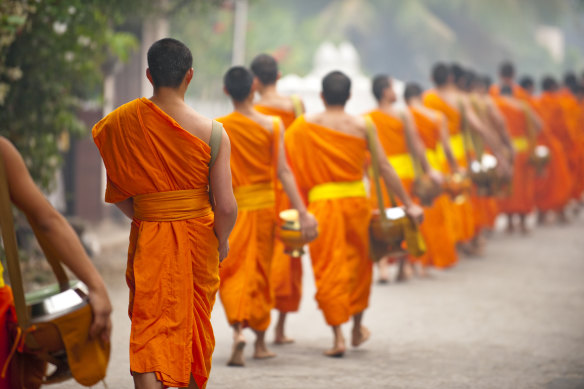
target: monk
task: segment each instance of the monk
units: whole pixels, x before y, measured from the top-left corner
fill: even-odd
[[[562,144],[554,134],[551,127],[563,124],[559,122],[557,114],[549,104],[542,104],[534,97],[534,80],[530,77],[526,76],[521,79],[519,84],[530,96],[529,103],[541,118],[543,123],[543,127],[537,139],[537,144],[545,145],[550,151],[550,161],[544,170],[536,175],[535,184],[535,202],[538,213],[538,224],[544,224],[547,220],[548,213],[553,213],[557,215],[557,219],[560,223],[564,223],[568,222],[565,210],[571,199],[572,191],[572,179],[567,159]]]
[[[386,75],[378,75],[373,78],[372,87],[372,92],[378,103],[378,108],[366,114],[373,120],[377,130],[379,138],[389,162],[396,171],[406,191],[410,193],[415,179],[421,179],[423,175],[429,175],[436,185],[440,185],[442,178],[440,173],[431,167],[426,157],[425,147],[418,133],[413,119],[409,111],[399,111],[395,109],[394,104],[397,98],[392,86],[392,79]],[[398,270],[397,281],[405,281],[408,277],[408,271],[406,266],[408,255],[403,255],[398,258]],[[388,281],[388,268],[389,258],[385,257],[378,262],[380,276],[379,281],[383,283]],[[421,276],[427,276],[426,263],[420,263],[418,270]],[[387,192],[383,192],[383,202],[386,208],[392,206]],[[378,201],[374,190],[372,200],[373,207],[377,208]],[[412,262],[416,262],[413,258]]]
[[[520,100],[529,101],[529,96],[525,90],[521,86],[515,82],[516,73],[514,64],[509,61],[505,61],[500,64],[498,72],[499,80],[499,84],[495,84],[491,85],[489,92],[492,96],[496,96],[500,95],[500,91],[502,87],[507,87],[511,88],[512,96]]]
[[[435,199],[432,205],[424,208],[425,222],[419,226],[427,246],[427,252],[421,259],[423,267],[430,265],[441,269],[453,266],[457,261],[456,243],[453,222],[450,212],[452,205],[450,199],[447,194],[443,194]],[[447,169],[439,161],[437,154],[439,144],[444,149],[448,162],[454,170],[458,168],[450,147],[446,120],[440,112],[428,108],[423,105],[421,87],[415,83],[407,83],[404,92],[404,98],[426,149],[426,155],[428,162],[433,169],[446,173]]]
[[[215,163],[209,168],[212,150],[209,146],[213,126],[212,121],[196,112],[184,102],[184,95],[193,77],[191,50],[177,40],[166,38],[156,42],[147,50],[148,67],[146,75],[154,88],[153,97],[134,100],[116,109],[93,127],[93,137],[103,159],[107,173],[106,202],[114,203],[132,220],[126,277],[130,292],[129,316],[131,320],[130,349],[130,366],[136,388],[150,388],[177,387],[204,388],[209,376],[214,339],[210,318],[219,284],[218,266],[230,250],[228,238],[237,216],[237,208],[231,185],[229,139],[223,130]],[[209,185],[214,203],[210,204]]]
[[[582,208],[582,196],[584,193],[584,108],[577,98],[576,95],[578,87],[578,82],[574,73],[569,72],[564,76],[563,85],[557,92],[556,96],[562,108],[567,127],[573,141],[572,147],[572,151],[569,155],[570,164],[574,177],[573,191],[572,196],[576,203],[577,209]]]
[[[442,112],[447,118],[451,148],[458,165],[463,169],[467,168],[471,152],[469,148],[470,140],[461,131],[463,115],[471,130],[480,137],[488,147],[492,149],[499,162],[498,166],[502,174],[510,174],[510,167],[497,142],[476,116],[467,98],[461,94],[455,83],[452,69],[442,63],[437,63],[432,70],[432,78],[436,88],[428,91],[424,94],[423,100],[425,106]],[[467,254],[474,255],[479,254],[482,250],[481,241],[476,229],[477,223],[470,198],[466,197],[461,201],[455,202],[453,209],[455,213],[455,227],[460,249]]]
[[[53,208],[33,181],[22,157],[14,146],[5,137],[0,137],[0,156],[6,171],[9,195],[13,204],[24,213],[38,240],[43,251],[52,253],[66,266],[88,287],[89,295],[89,301],[93,314],[93,319],[90,331],[90,337],[99,337],[105,342],[109,342],[112,326],[110,316],[112,308],[104,282],[88,256],[77,235],[61,214]],[[9,356],[11,341],[6,325],[10,316],[12,321],[17,321],[14,312],[11,288],[4,283],[2,264],[0,264],[0,362],[0,369],[4,368],[4,363]],[[0,388],[10,388],[10,377],[0,378]]]
[[[285,321],[288,313],[298,311],[302,293],[302,264],[300,258],[294,258],[284,253],[284,244],[277,238],[274,243],[274,256],[272,260],[272,267],[270,283],[274,292],[275,308],[279,313],[278,319],[275,329],[275,344],[289,344],[295,341],[285,335]],[[276,84],[281,75],[276,61],[271,55],[261,54],[254,58],[251,64],[251,70],[255,77],[260,98],[255,104],[254,108],[259,112],[266,115],[280,117],[286,129],[290,126],[295,119],[304,113],[304,105],[297,95],[289,96],[283,96],[276,90]],[[278,213],[290,207],[290,203],[280,185],[277,185],[278,194],[280,199]]]
[[[234,108],[232,113],[217,120],[223,123],[232,143],[231,167],[233,175],[233,186],[240,213],[232,235],[233,246],[228,259],[221,269],[220,295],[229,324],[234,328],[234,342],[232,354],[228,362],[230,366],[244,366],[243,349],[245,345],[244,328],[249,326],[256,334],[254,358],[263,359],[276,356],[266,346],[265,333],[270,323],[270,312],[273,307],[273,299],[270,284],[271,263],[274,245],[278,194],[275,190],[277,179],[290,200],[292,207],[298,211],[301,231],[308,242],[317,236],[317,223],[315,218],[307,212],[287,162],[283,144],[283,123],[277,116],[267,116],[255,111],[253,101],[256,84],[250,71],[238,65],[228,70],[224,77],[224,90],[231,98]]]
[[[499,89],[499,96],[495,97],[495,102],[505,118],[513,143],[516,154],[514,162],[514,173],[509,194],[499,200],[499,209],[508,216],[508,232],[513,232],[514,228],[513,221],[513,215],[519,215],[520,231],[526,235],[528,231],[526,224],[526,217],[535,207],[535,170],[529,163],[529,145],[532,140],[541,130],[541,122],[525,101],[514,98],[512,87],[505,85]]]
[[[368,148],[377,147],[380,169],[387,190],[393,192],[403,203],[408,214],[416,220],[421,220],[422,209],[414,204],[401,184],[395,171],[388,162],[382,147],[375,134],[375,144],[368,144],[366,118],[348,115],[343,108],[350,96],[351,80],[340,71],[333,71],[323,78],[321,96],[325,106],[324,112],[302,116],[295,121],[286,133],[285,141],[291,165],[302,193],[308,197],[309,209],[317,218],[320,228],[320,235],[310,246],[310,251],[317,292],[316,299],[327,323],[333,331],[333,347],[324,353],[331,357],[342,357],[347,349],[341,328],[342,324],[353,318],[353,323],[351,344],[355,347],[359,346],[369,338],[370,332],[362,324],[363,314],[368,305],[372,274],[372,264],[369,258],[369,226],[371,215],[371,208],[363,182]]]

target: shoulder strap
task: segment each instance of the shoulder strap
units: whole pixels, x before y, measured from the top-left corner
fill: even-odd
[[[22,279],[18,256],[18,252],[9,192],[8,187],[8,181],[4,161],[0,152],[0,224],[6,255],[6,259],[8,270],[15,306],[18,324],[22,329],[26,329],[28,325],[28,318]]]
[[[211,150],[211,156],[209,164],[209,170],[212,168],[219,152],[220,147],[222,138],[223,128],[222,124],[214,120],[212,122],[212,129],[210,138],[209,143]]]
[[[373,176],[373,183],[375,187],[381,219],[385,219],[386,215],[384,211],[385,208],[383,200],[383,196],[379,180],[380,176],[379,159],[377,151],[375,133],[375,126],[371,117],[369,115],[365,116],[368,145],[371,156],[371,165]],[[391,204],[395,208],[396,202],[392,192],[388,192]]]
[[[297,118],[301,116],[303,114],[303,110],[302,103],[299,96],[297,95],[292,95],[291,98],[294,108],[295,117]]]
[[[414,174],[415,178],[420,178],[423,174],[421,164],[414,146],[414,141],[410,131],[414,131],[410,126],[405,113],[400,111],[400,118],[403,124],[404,128],[404,135],[406,140],[406,144],[409,151],[413,166],[414,170]]]

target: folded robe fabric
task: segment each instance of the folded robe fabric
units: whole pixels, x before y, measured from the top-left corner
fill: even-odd
[[[277,237],[274,244],[273,256],[271,266],[270,281],[274,295],[274,307],[281,312],[293,312],[298,311],[302,294],[302,264],[300,258],[293,258],[284,253],[284,245]],[[262,105],[256,105],[255,109],[264,114],[279,117],[287,129],[297,117],[294,111],[288,111]],[[289,209],[291,205],[281,186],[278,181],[276,185],[276,190],[279,191],[279,206],[277,210],[277,214],[283,210]]]
[[[184,209],[172,208],[160,213],[161,207],[149,207],[149,196],[145,199],[144,210],[150,209],[149,221],[133,218],[131,229],[126,278],[130,291],[129,315],[132,321],[130,340],[130,370],[137,373],[154,372],[165,386],[179,387],[188,386],[191,374],[200,388],[205,387],[211,367],[211,360],[215,342],[210,317],[219,283],[217,242],[213,229],[213,213],[204,194],[182,204]],[[208,165],[210,158],[210,147],[202,140],[188,132],[150,100],[142,98],[123,105],[102,119],[93,129],[94,140],[102,156],[107,172],[106,202],[114,203],[143,195],[164,197],[178,191],[191,191],[205,194],[208,186]]]
[[[365,195],[356,195],[352,197],[342,197],[320,198],[310,202],[308,209],[316,218],[319,224],[319,237],[309,245],[317,292],[315,297],[328,325],[339,325],[349,320],[351,316],[366,309],[368,305],[372,276],[372,263],[369,258],[369,225],[371,214],[371,206]],[[308,122],[301,115],[286,132],[285,139],[287,154],[299,188],[306,195],[318,185],[333,183],[356,183],[362,180],[367,153],[367,144],[365,139],[345,134],[323,126]]]
[[[513,169],[513,177],[511,185],[510,194],[499,199],[499,208],[501,212],[509,214],[515,213],[524,215],[530,213],[535,207],[535,170],[529,163],[529,151],[527,147],[527,139],[529,138],[527,117],[525,109],[513,103],[509,102],[506,97],[495,97],[494,99],[505,120],[516,151]]]
[[[426,243],[427,251],[425,255],[419,259],[423,264],[432,265],[438,268],[444,268],[452,266],[458,261],[457,257],[455,235],[453,221],[449,214],[452,204],[446,194],[443,194],[435,199],[432,205],[424,208],[424,221],[420,226],[420,230]],[[436,152],[440,135],[441,120],[445,120],[442,114],[436,111],[436,117],[430,117],[419,109],[410,107],[410,111],[421,138],[427,150],[427,154],[430,155],[429,162],[432,167],[438,171],[443,170],[435,157],[432,157]]]
[[[434,90],[428,90],[423,97],[423,102],[426,107],[437,110],[445,116],[449,132],[451,147],[458,165],[462,167],[467,167],[468,163],[462,147],[462,142],[456,141],[461,139],[461,115],[457,108],[452,106],[446,101]],[[455,234],[457,242],[464,242],[472,239],[476,231],[476,223],[474,219],[474,213],[471,200],[467,195],[463,198],[453,203],[452,209],[454,213],[453,217]]]
[[[273,307],[273,294],[270,287],[270,276],[275,234],[276,210],[274,189],[276,168],[274,160],[275,138],[274,132],[268,130],[256,122],[237,112],[234,112],[217,120],[222,123],[231,141],[231,164],[234,192],[238,205],[238,218],[230,237],[230,253],[221,265],[220,274],[221,279],[220,296],[229,324],[240,323],[259,331],[265,331],[270,323],[270,312]]]

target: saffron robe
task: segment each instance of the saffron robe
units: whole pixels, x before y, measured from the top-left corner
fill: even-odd
[[[584,191],[584,107],[580,104],[575,96],[568,90],[564,88],[557,93],[554,97],[558,100],[559,104],[562,108],[563,113],[566,123],[567,128],[573,141],[571,151],[569,155],[569,160],[571,168],[573,172],[573,191],[572,195],[575,200],[580,200]]]
[[[366,195],[345,198],[341,192],[340,197],[319,199],[309,202],[308,210],[315,216],[319,224],[319,237],[310,244],[310,251],[317,292],[315,297],[327,323],[332,326],[347,322],[351,316],[365,310],[368,306],[372,276],[372,263],[369,257],[369,226],[371,215],[371,207]],[[301,115],[286,132],[285,139],[287,154],[299,188],[306,195],[322,184],[357,183],[362,180],[368,151],[366,139],[345,134],[323,126],[308,122]]]
[[[513,214],[515,213],[525,215],[530,213],[535,208],[535,169],[528,163],[529,155],[529,138],[527,116],[525,110],[510,103],[503,97],[495,97],[494,99],[506,122],[516,153],[513,169],[513,177],[509,195],[499,198],[499,207],[502,213]]]
[[[453,220],[451,215],[452,204],[448,195],[443,194],[436,198],[431,206],[424,208],[424,221],[420,226],[420,230],[426,243],[427,251],[420,259],[420,262],[426,265],[430,264],[438,268],[444,268],[452,266],[457,262],[456,244]],[[438,118],[433,118],[428,116],[420,110],[414,107],[409,108],[421,138],[426,148],[426,154],[431,167],[438,171],[443,171],[444,169],[439,162],[437,156],[437,149],[440,136],[441,120],[445,120],[443,116],[436,111]]]
[[[221,285],[219,293],[229,324],[240,323],[258,331],[265,331],[270,323],[270,312],[273,306],[273,297],[269,280],[275,235],[275,210],[274,191],[276,166],[274,162],[277,143],[274,132],[269,131],[256,122],[237,112],[234,112],[217,120],[222,123],[231,141],[231,161],[232,179],[235,197],[238,204],[238,217],[230,238],[230,251],[220,268]]]
[[[284,253],[284,245],[278,238],[274,243],[274,253],[272,259],[270,281],[274,293],[275,305],[276,309],[282,312],[293,312],[298,311],[302,293],[302,264],[300,258],[293,258]],[[267,115],[279,117],[287,129],[297,117],[294,111],[287,111],[262,105],[256,105],[255,109],[260,112]],[[277,210],[277,214],[282,211],[291,207],[290,202],[280,185],[276,185],[279,192],[279,206]]]
[[[542,120],[543,124],[543,128],[538,137],[538,144],[542,144],[548,147],[551,156],[550,161],[546,167],[540,175],[536,175],[535,182],[535,195],[536,207],[541,211],[561,211],[568,203],[572,197],[573,180],[568,160],[563,146],[554,133],[552,128],[558,125],[562,126],[562,122],[558,122],[562,115],[556,116],[558,112],[554,112],[553,106],[531,99],[530,104],[536,111]]]
[[[214,218],[208,199],[208,164],[210,160],[210,147],[203,141],[182,128],[179,124],[148,99],[141,98],[123,105],[105,117],[92,128],[93,137],[103,159],[107,173],[106,202],[115,203],[134,197],[135,208],[140,196],[166,196],[195,190],[201,196],[191,199],[202,204],[199,215],[185,219],[177,209],[159,213],[151,222],[134,217],[131,227],[126,278],[130,291],[128,312],[132,322],[130,338],[130,370],[138,373],[155,372],[158,379],[166,386],[188,386],[191,374],[200,388],[205,387],[211,367],[211,358],[215,343],[210,318],[219,284],[218,269],[218,244],[213,230]]]
[[[459,166],[464,167],[468,165],[466,156],[462,145],[461,122],[461,116],[458,110],[440,97],[438,93],[434,90],[428,90],[423,97],[423,102],[426,107],[436,110],[442,113],[446,118],[449,131],[450,143],[454,156]],[[464,242],[472,239],[475,234],[475,225],[474,214],[471,200],[468,195],[463,198],[454,202],[452,207],[455,233],[457,242]],[[443,160],[443,164],[446,163],[444,155],[442,151],[438,156]]]

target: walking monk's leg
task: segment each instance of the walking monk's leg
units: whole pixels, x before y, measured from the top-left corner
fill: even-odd
[[[334,335],[333,346],[331,349],[324,352],[325,355],[331,357],[342,357],[346,350],[345,340],[340,325],[331,326]]]
[[[286,337],[285,332],[285,320],[288,312],[279,311],[278,321],[275,330],[275,339],[274,343],[280,345],[294,343],[294,339]]]
[[[370,338],[371,334],[367,327],[363,326],[362,323],[363,311],[354,315],[353,319],[352,340],[351,343],[353,347],[357,347],[364,343]]]
[[[245,338],[243,334],[242,327],[241,323],[236,323],[233,325],[234,335],[234,339],[231,357],[228,362],[228,366],[244,366],[245,364],[243,353],[246,343]]]
[[[254,356],[255,359],[265,359],[272,358],[276,356],[276,354],[270,351],[267,347],[265,341],[265,331],[254,330],[256,337]]]

